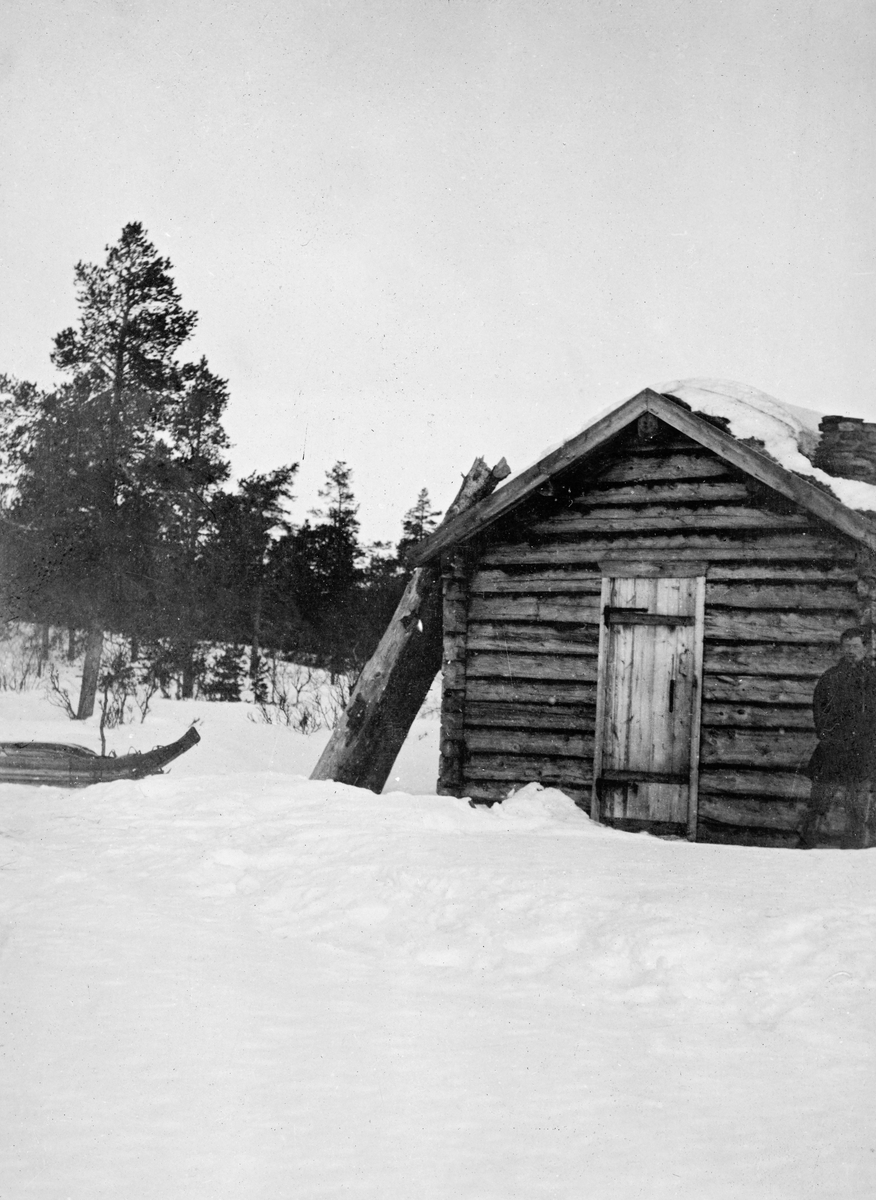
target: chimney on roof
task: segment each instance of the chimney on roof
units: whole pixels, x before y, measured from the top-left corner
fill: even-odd
[[[819,425],[820,439],[812,461],[815,466],[834,476],[876,484],[876,423],[868,423],[862,419],[840,416],[824,416]]]

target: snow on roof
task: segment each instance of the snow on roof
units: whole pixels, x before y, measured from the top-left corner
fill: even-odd
[[[827,485],[836,497],[849,508],[876,512],[876,485],[834,476],[814,466],[807,455],[813,454],[819,439],[819,424],[824,414],[785,403],[751,386],[731,381],[702,379],[690,379],[669,383],[655,388],[659,393],[673,396],[689,405],[693,411],[727,419],[730,433],[739,440],[758,439],[771,457],[787,470],[812,477]]]

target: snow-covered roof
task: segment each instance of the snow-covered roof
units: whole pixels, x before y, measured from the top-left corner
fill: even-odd
[[[552,480],[580,464],[640,416],[648,411],[685,435],[699,441],[749,475],[782,494],[876,553],[876,527],[868,515],[876,511],[876,485],[834,476],[814,466],[807,454],[814,455],[820,435],[821,414],[784,403],[747,385],[724,381],[691,379],[663,385],[659,390],[647,388],[617,407],[600,414],[581,431],[473,506],[442,524],[414,550],[411,561],[415,566],[432,562],[444,550],[479,533],[503,517]],[[714,417],[727,421],[727,431],[715,428]]]
[[[827,485],[836,497],[849,508],[865,511],[876,511],[876,485],[834,476],[813,465],[811,459],[819,440],[819,426],[824,414],[783,402],[749,385],[725,380],[689,379],[669,383],[654,389],[660,393],[673,396],[689,405],[693,411],[728,420],[730,433],[739,440],[755,439],[762,442],[767,453],[787,470],[814,478]]]

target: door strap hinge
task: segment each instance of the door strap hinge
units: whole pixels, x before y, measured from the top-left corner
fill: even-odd
[[[603,610],[603,621],[606,626],[625,625],[656,626],[667,626],[671,627],[686,626],[693,626],[695,622],[695,615],[677,615],[650,613],[645,609],[629,608],[618,608],[606,605]]]

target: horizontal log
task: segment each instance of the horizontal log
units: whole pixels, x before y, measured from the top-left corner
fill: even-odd
[[[709,583],[738,581],[745,583],[754,583],[758,581],[768,581],[774,583],[802,584],[811,583],[819,584],[830,583],[855,585],[858,577],[856,567],[827,564],[807,565],[790,561],[776,561],[741,565],[719,562],[710,565],[708,572]]]
[[[701,823],[697,840],[706,842],[719,840],[734,844],[763,844],[796,846],[797,832],[804,810],[804,804],[777,800],[745,801],[736,796],[701,798],[698,816]],[[466,782],[464,793],[477,803],[500,803],[516,790],[516,785],[503,781],[478,780]],[[591,795],[589,780],[583,787],[566,785],[559,788],[586,812],[589,808]],[[840,829],[842,822],[831,818],[830,827]]]
[[[740,641],[796,643],[836,645],[838,637],[837,621],[830,612],[787,613],[783,612],[747,612],[717,609],[706,607],[704,633],[707,639],[736,642]],[[840,628],[847,622],[841,620]]]
[[[464,794],[476,802],[501,802],[517,789],[519,785],[505,781],[476,780],[478,781],[466,781]],[[560,790],[588,813],[589,812],[591,791],[589,779],[581,786],[573,786],[566,784]]]
[[[807,703],[815,680],[835,661],[835,655],[825,647],[787,647],[752,644],[744,648],[705,647],[704,695],[711,699],[735,699],[787,703]],[[494,678],[498,680],[551,680],[592,683],[596,680],[596,662],[592,656],[578,655],[471,652],[467,660],[468,675],[472,678]],[[732,676],[784,678],[786,686],[778,694],[769,689],[759,689],[754,679],[747,683],[740,679],[740,690],[732,691]],[[789,676],[796,676],[812,682],[794,688]],[[719,683],[715,676],[723,676]]]
[[[465,732],[465,743],[468,754],[491,753],[507,756],[516,755],[543,755],[550,758],[558,756],[593,759],[594,736],[556,731],[477,728],[467,728]]]
[[[836,644],[839,629],[853,621],[855,612],[828,609],[785,612],[774,610],[752,611],[718,608],[706,605],[704,636],[714,641],[745,642],[819,643]],[[473,597],[469,609],[469,637],[474,623],[494,624],[503,621],[568,625],[598,632],[600,610],[593,597],[502,595]]]
[[[748,829],[731,825],[723,825],[704,820],[698,823],[696,841],[701,844],[716,844],[778,849],[796,849],[799,845],[798,835],[794,832],[763,828]]]
[[[805,807],[802,802],[789,802],[776,799],[746,800],[733,796],[700,798],[698,841],[708,842],[719,841],[736,844],[796,846],[798,829]],[[500,803],[516,790],[516,785],[505,780],[475,780],[465,782],[464,793],[476,803]],[[589,809],[591,793],[589,780],[582,786],[565,785],[560,789],[586,813]],[[832,817],[829,822],[830,830],[843,828],[843,822]]]
[[[479,595],[472,597],[469,607],[469,621],[533,621],[580,624],[598,624],[600,612],[598,598],[583,596]]]
[[[699,759],[704,766],[743,766],[752,768],[804,770],[816,745],[815,733],[789,728],[779,735],[775,730],[702,728]]]
[[[703,447],[696,441],[686,434],[665,426],[659,430],[659,435],[655,440],[627,442],[626,453],[641,459],[664,457],[668,454],[675,453],[703,453]]]
[[[462,794],[476,804],[487,804],[492,805],[503,802],[514,789],[514,785],[504,781],[491,782],[482,781],[466,781],[463,785]]]
[[[572,642],[595,641],[599,634],[600,607],[568,596],[503,596],[476,596],[469,607],[468,646],[473,647],[473,638],[507,637],[510,642],[516,639],[511,625],[498,627],[499,622],[514,622],[529,627],[519,635],[526,642],[545,640],[545,654],[548,644],[555,649],[566,638]],[[832,610],[797,612],[746,612],[707,607],[703,633],[709,640],[724,642],[774,642],[836,645],[840,629],[851,622],[853,614],[846,613],[836,617]]]
[[[699,785],[699,796],[730,794],[751,797],[759,796],[783,798],[789,800],[808,800],[810,792],[810,782],[806,776],[798,773],[783,771],[765,771],[703,767],[700,772]]]
[[[594,487],[587,490],[573,500],[572,506],[585,512],[597,507],[637,504],[699,504],[745,502],[751,499],[750,491],[744,482],[707,480],[694,482],[674,482],[648,485],[644,484],[629,484],[618,486],[607,486],[601,478]]]
[[[835,584],[816,585],[812,583],[788,584],[720,583],[709,577],[707,582],[706,605],[734,608],[767,610],[784,609],[793,612],[805,610],[822,610],[841,611],[851,614],[856,611],[857,597],[854,586]]]
[[[551,756],[523,756],[479,753],[470,755],[465,764],[465,781],[476,780],[508,781],[523,785],[529,782],[540,782],[544,784],[568,784],[579,787],[585,787],[592,777],[592,765],[587,758],[563,758]]]
[[[640,483],[646,481],[695,480],[720,477],[738,478],[738,474],[732,467],[712,454],[694,451],[650,456],[644,455],[632,455],[615,461],[599,472],[597,479],[600,485],[611,483]]]
[[[598,625],[565,626],[476,622],[469,625],[468,651],[531,653],[552,653],[594,656],[598,651]]]
[[[801,679],[765,676],[706,674],[703,680],[703,701],[782,706],[791,705],[810,706],[817,676]],[[783,712],[785,708],[777,707],[775,712]]]
[[[797,831],[807,805],[802,801],[788,801],[777,799],[749,800],[735,796],[701,796],[698,805],[698,818],[720,824],[791,831]]]
[[[512,682],[487,678],[469,678],[466,691],[468,702],[507,702],[515,705],[520,702],[538,705],[576,705],[595,706],[596,700],[595,672],[594,679],[585,683],[552,681],[542,682],[531,680],[517,679]]]
[[[602,577],[598,570],[580,571],[559,569],[512,573],[500,570],[483,570],[476,572],[471,581],[471,592],[487,594],[542,594],[579,594],[600,597]]]
[[[763,704],[741,703],[722,703],[706,699],[702,706],[702,723],[704,727],[805,730],[810,732],[814,731],[811,703],[789,704],[781,698],[781,681],[771,680],[758,680],[761,685],[765,682],[775,685],[775,699]],[[811,699],[811,686],[806,700]]]
[[[465,726],[485,726],[497,728],[528,728],[591,731],[595,718],[595,690],[587,703],[538,703],[521,700],[468,699],[465,708]],[[717,703],[705,701],[702,708],[703,737],[713,730],[726,737],[732,729],[802,731],[815,741],[811,705],[779,705],[773,708],[766,705]],[[471,681],[469,692],[482,681]],[[504,684],[487,690],[498,690]]]
[[[548,542],[535,546],[523,543],[497,545],[484,552],[481,562],[484,567],[511,565],[584,565],[611,556],[632,559],[656,558],[661,561],[690,559],[705,560],[710,563],[735,561],[756,563],[789,560],[811,563],[818,560],[833,562],[853,562],[855,557],[851,545],[819,535],[763,535],[746,539],[711,537],[692,534],[674,536],[595,538],[572,542]]]
[[[467,678],[491,678],[510,681],[530,679],[584,682],[595,683],[597,666],[595,656],[578,656],[550,654],[538,655],[533,654],[470,652],[467,662]]]
[[[593,736],[584,726],[581,714],[543,707],[527,714],[511,705],[500,711],[493,706],[473,712],[470,705],[466,713],[466,744],[469,750],[513,755],[536,754],[590,757],[593,753]],[[803,770],[816,744],[815,734],[810,731],[788,729],[779,736],[771,730],[717,730],[703,727],[700,752],[703,766]]]
[[[811,519],[801,514],[779,514],[760,509],[740,506],[698,507],[676,507],[655,505],[646,509],[596,510],[584,514],[571,511],[560,512],[545,520],[533,523],[531,530],[537,536],[556,536],[618,534],[653,531],[671,534],[680,531],[708,530],[749,531],[785,529],[792,530],[806,529],[812,525]]]
[[[709,563],[703,559],[686,558],[679,560],[676,556],[633,559],[612,554],[599,560],[599,567],[603,574],[615,578],[664,578],[668,577],[688,579],[706,575]]]
[[[574,705],[516,702],[478,701],[468,700],[465,711],[465,727],[487,727],[501,729],[516,728],[565,731],[592,732],[595,718],[595,705]]]
[[[792,677],[816,679],[827,669],[837,661],[836,649],[823,643],[810,646],[773,644],[723,645],[706,641],[704,648],[704,669],[707,675],[738,675]]]

